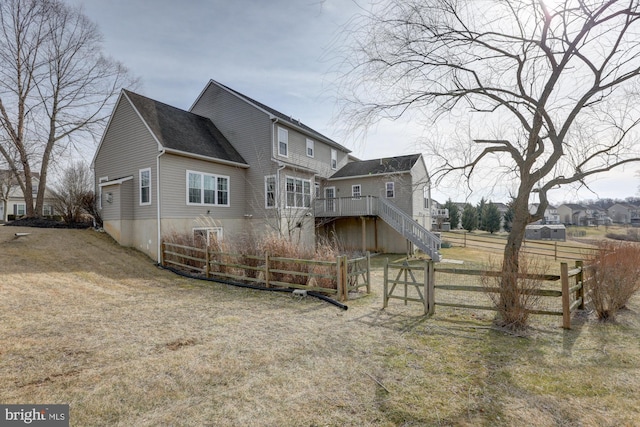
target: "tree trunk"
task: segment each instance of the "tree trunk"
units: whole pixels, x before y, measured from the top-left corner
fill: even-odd
[[[518,285],[519,261],[519,255],[525,236],[526,227],[530,221],[530,216],[528,202],[530,191],[521,187],[519,193],[513,204],[514,215],[511,232],[509,234],[505,248],[502,268],[501,291],[500,305],[507,310],[517,309],[519,302],[517,289]]]

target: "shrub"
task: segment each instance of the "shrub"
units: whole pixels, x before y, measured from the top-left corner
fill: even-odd
[[[491,299],[498,313],[495,323],[499,326],[512,330],[523,330],[527,328],[531,311],[537,308],[541,297],[537,293],[543,282],[539,275],[545,271],[541,260],[530,256],[521,256],[518,265],[518,272],[514,273],[504,272],[500,267],[499,274],[485,275],[481,276],[481,282]],[[494,263],[490,263],[490,270],[496,271]]]
[[[588,276],[588,296],[599,320],[613,320],[618,310],[625,307],[629,300],[640,288],[640,247],[633,244],[617,244],[609,242],[602,242],[593,256],[589,261]]]

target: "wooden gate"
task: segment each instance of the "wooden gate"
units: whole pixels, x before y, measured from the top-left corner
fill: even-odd
[[[389,263],[387,258],[384,265],[384,290],[383,309],[387,307],[389,299],[396,299],[403,300],[406,304],[410,301],[423,303],[424,307],[424,313],[430,315],[434,313],[435,305],[434,283],[435,277],[433,261],[425,261],[418,264],[409,264],[406,260],[402,263]],[[409,287],[414,287],[418,297],[409,295]],[[397,290],[403,291],[401,296],[393,293]],[[390,278],[397,272],[394,279]],[[415,279],[417,275],[420,279]]]

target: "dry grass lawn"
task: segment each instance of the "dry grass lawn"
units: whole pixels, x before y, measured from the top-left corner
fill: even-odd
[[[587,314],[573,321],[576,326],[571,332],[559,329],[559,318],[537,322],[527,336],[515,337],[491,328],[491,316],[440,308],[432,319],[423,318],[420,305],[394,301],[382,312],[382,281],[379,267],[374,275],[373,295],[350,302],[347,312],[311,297],[300,300],[283,293],[267,293],[178,277],[157,267],[141,253],[115,245],[106,235],[86,230],[21,229],[0,226],[0,403],[68,403],[71,407],[71,426],[156,426],[160,425],[213,426],[474,426],[478,425],[585,426],[638,425],[640,418],[640,299],[636,297],[614,324],[600,324]],[[14,232],[31,232],[29,236],[13,240]]]

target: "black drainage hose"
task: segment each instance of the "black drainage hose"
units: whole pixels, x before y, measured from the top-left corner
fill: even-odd
[[[286,288],[269,288],[262,286],[224,280],[214,278],[210,278],[195,276],[171,267],[168,267],[156,264],[159,267],[172,272],[178,275],[188,278],[200,280],[204,280],[239,287],[263,291],[282,292],[292,293],[294,289]],[[349,307],[323,294],[311,291],[307,291],[307,295],[314,297],[329,303],[343,310],[347,311]]]

